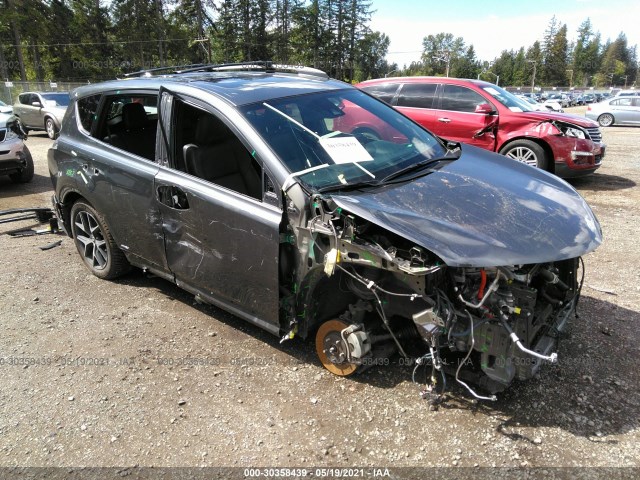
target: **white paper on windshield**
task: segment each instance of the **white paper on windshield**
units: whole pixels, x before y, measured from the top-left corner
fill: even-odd
[[[493,88],[491,87],[485,87],[484,90],[493,96],[498,96],[499,94],[499,92]]]
[[[514,106],[508,108],[513,112],[523,112],[523,110],[522,109],[518,107],[512,107]]]
[[[353,137],[324,137],[319,139],[320,144],[336,164],[340,164],[356,162],[370,161],[374,160],[371,156],[358,140]]]

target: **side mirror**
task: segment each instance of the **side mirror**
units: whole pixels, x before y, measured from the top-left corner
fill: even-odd
[[[42,104],[38,101],[34,102],[32,102],[32,106],[40,108],[42,108]]]
[[[484,103],[476,106],[475,111],[475,113],[477,113],[489,115],[495,113],[494,109],[492,108],[490,104],[486,103]]]

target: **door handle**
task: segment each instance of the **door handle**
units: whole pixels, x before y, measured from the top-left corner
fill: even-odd
[[[170,185],[162,185],[157,187],[157,197],[159,202],[171,208],[181,210],[189,209],[189,205],[187,195],[183,190],[176,186]]]
[[[442,118],[438,118],[438,121],[444,123],[450,123],[451,121],[450,119],[445,117],[440,117]]]

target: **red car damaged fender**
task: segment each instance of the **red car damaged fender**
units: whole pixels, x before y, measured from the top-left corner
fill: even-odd
[[[533,137],[539,140],[543,146],[547,146],[554,161],[553,170],[556,175],[563,177],[573,177],[592,172],[599,168],[605,151],[605,145],[600,142],[601,134],[597,124],[585,118],[570,114],[538,112],[508,112],[512,114],[500,115],[497,130],[497,143],[494,151],[501,152],[514,140]],[[578,126],[585,130],[593,138],[579,138],[566,135],[563,131],[574,126]]]
[[[361,89],[389,103],[413,120],[437,135],[448,140],[466,143],[503,154],[514,159],[543,169],[565,178],[580,176],[592,173],[600,167],[605,151],[601,133],[597,123],[583,117],[553,112],[534,112],[527,103],[501,88],[485,81],[436,77],[402,77],[398,78],[370,80],[356,85]]]

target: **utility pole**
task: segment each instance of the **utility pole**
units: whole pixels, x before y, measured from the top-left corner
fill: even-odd
[[[446,62],[446,72],[444,76],[449,77],[450,66],[450,62],[452,54],[452,50],[442,50],[438,52],[439,55],[435,58]]]
[[[206,54],[207,54],[207,60],[210,65],[211,63],[211,42],[209,37],[204,37],[206,38],[202,38],[194,40],[193,43],[197,43],[201,45],[204,49]]]
[[[572,82],[573,74],[574,73],[572,69],[567,69],[566,72],[570,72],[571,73],[570,75],[569,84],[569,88],[570,90],[572,86]]]
[[[537,68],[536,61],[534,60],[528,60],[526,61],[533,64],[533,73],[531,87],[531,93],[535,92],[534,91],[535,82],[536,72],[536,66]]]

